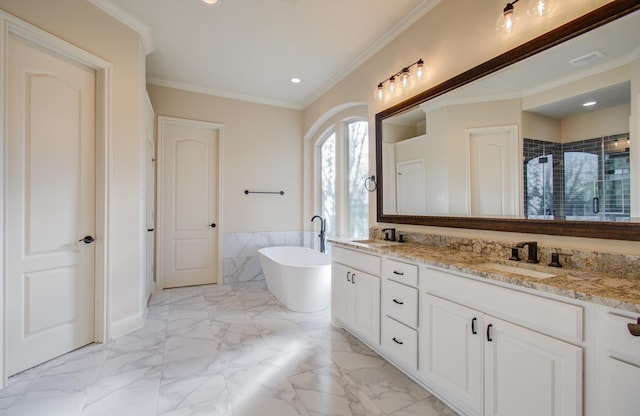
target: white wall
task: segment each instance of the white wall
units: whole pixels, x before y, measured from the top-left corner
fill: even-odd
[[[141,292],[144,266],[144,176],[144,128],[143,124],[144,92],[144,55],[139,35],[84,0],[0,0],[0,8],[17,17],[110,62],[113,66],[111,142],[109,152],[110,161],[108,215],[110,237],[109,241],[108,276],[110,333],[119,332],[122,327],[141,324],[144,313],[140,299],[144,296]]]
[[[301,111],[207,95],[149,84],[147,88],[156,114],[219,123],[223,124],[223,191],[222,195],[223,217],[220,222],[225,233],[284,231],[302,230],[302,148]],[[244,189],[255,191],[284,191],[286,195],[244,195]]]

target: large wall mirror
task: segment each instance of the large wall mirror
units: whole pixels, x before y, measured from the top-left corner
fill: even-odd
[[[639,208],[632,206],[632,191],[638,191],[638,155],[636,138],[640,112],[640,71],[640,1],[615,1],[376,115],[376,167],[378,175],[377,218],[379,222],[438,226],[628,240],[640,240]]]

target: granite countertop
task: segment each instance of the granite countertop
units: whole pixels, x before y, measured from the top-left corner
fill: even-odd
[[[476,253],[409,243],[398,243],[379,240],[368,240],[361,242],[350,240],[333,239],[329,241],[335,245],[373,253],[426,264],[449,270],[470,274],[480,278],[501,282],[574,299],[633,312],[640,313],[640,278],[632,276],[622,276],[596,272],[564,268],[549,267],[545,265],[537,265],[511,261],[504,259],[489,258]],[[553,274],[553,277],[539,278],[503,270],[497,270],[495,264],[513,267],[524,270]]]

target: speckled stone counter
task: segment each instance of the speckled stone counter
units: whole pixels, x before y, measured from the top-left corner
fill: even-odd
[[[488,256],[484,253],[410,243],[396,243],[379,240],[371,240],[371,242],[359,242],[335,239],[329,241],[335,246],[358,249],[363,251],[426,264],[453,271],[470,274],[477,277],[527,288],[565,297],[633,312],[640,314],[640,264],[634,269],[635,273],[624,274],[614,273],[605,273],[593,271],[567,268],[559,268],[516,262]],[[554,274],[555,276],[542,279],[495,269],[485,263],[493,263]]]

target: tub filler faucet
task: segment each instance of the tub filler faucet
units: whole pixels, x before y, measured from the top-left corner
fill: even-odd
[[[320,239],[320,250],[322,253],[326,253],[325,244],[326,220],[322,218],[322,217],[318,215],[314,215],[311,220],[312,223],[315,219],[319,219],[321,223],[321,226],[319,235],[318,235]]]

